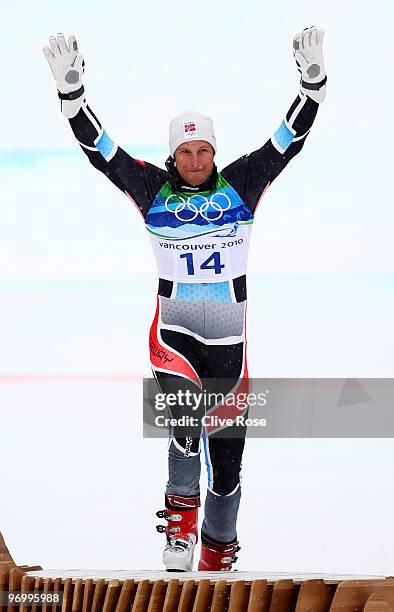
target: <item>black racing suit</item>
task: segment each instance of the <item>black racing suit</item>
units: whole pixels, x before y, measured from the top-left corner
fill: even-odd
[[[134,158],[113,142],[84,100],[78,114],[69,120],[74,134],[90,162],[130,198],[145,221],[156,257],[159,274],[157,309],[151,328],[149,342],[152,367],[162,392],[201,388],[218,379],[228,381],[227,392],[247,380],[245,324],[246,302],[246,265],[250,233],[255,212],[265,191],[293,157],[301,150],[317,113],[318,104],[300,92],[294,101],[277,131],[262,147],[238,159],[219,172],[216,168],[204,184],[196,188],[185,184],[176,170],[172,158],[167,159],[166,170]],[[213,540],[226,543],[236,539],[236,521],[240,498],[240,476],[244,437],[222,437],[214,424],[202,430],[208,474],[208,485],[203,533]],[[186,432],[176,430],[171,433],[169,447],[169,478],[165,492],[185,496],[199,496],[200,460],[200,436],[189,438]],[[210,412],[220,411],[220,406],[212,406]]]

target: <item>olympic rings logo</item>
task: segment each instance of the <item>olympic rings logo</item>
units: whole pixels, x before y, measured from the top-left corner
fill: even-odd
[[[209,199],[205,196],[198,194],[190,196],[186,199],[179,195],[172,194],[168,196],[165,202],[165,209],[169,212],[174,213],[177,219],[184,222],[190,222],[196,219],[199,215],[207,221],[215,221],[219,219],[223,216],[223,213],[231,207],[231,200],[225,193],[219,192],[214,192]],[[214,199],[214,197],[222,196],[226,201],[225,207]],[[177,202],[172,202],[173,206],[175,203],[175,208],[170,208],[171,200],[175,198]],[[198,197],[201,200],[200,205],[197,201],[195,204],[192,200],[197,200]]]

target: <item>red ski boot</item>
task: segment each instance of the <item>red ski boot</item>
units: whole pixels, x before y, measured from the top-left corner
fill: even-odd
[[[201,555],[198,567],[198,571],[230,571],[232,568],[232,563],[236,562],[237,558],[234,554],[240,550],[238,541],[234,541],[228,544],[218,543],[211,540],[202,534],[201,535]]]
[[[200,499],[198,496],[194,497],[184,497],[170,494],[165,496],[165,503],[166,509],[156,513],[157,517],[166,519],[168,522],[168,526],[158,525],[156,528],[158,532],[167,534],[167,543],[163,552],[163,562],[167,571],[192,571],[194,551],[198,538],[198,508],[200,505]]]

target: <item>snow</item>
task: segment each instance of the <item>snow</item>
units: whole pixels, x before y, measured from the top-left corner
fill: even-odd
[[[167,152],[168,119],[192,106],[214,117],[219,146],[217,159],[219,168],[262,145],[278,126],[297,92],[299,77],[292,59],[291,43],[294,32],[312,22],[324,26],[328,79],[326,100],[302,153],[268,189],[256,215],[249,261],[248,347],[251,375],[270,377],[393,377],[394,365],[394,282],[392,179],[393,155],[391,129],[393,80],[386,77],[393,51],[393,4],[352,1],[338,5],[322,0],[270,3],[210,2],[202,0],[197,12],[186,3],[70,2],[25,4],[9,3],[4,14],[8,26],[2,35],[3,57],[12,57],[12,69],[7,70],[7,94],[0,99],[2,118],[0,237],[0,528],[18,563],[40,563],[45,567],[126,568],[130,571],[160,567],[163,539],[155,531],[155,511],[162,507],[166,472],[166,439],[142,439],[141,375],[149,373],[147,335],[155,307],[156,271],[146,229],[128,199],[88,164],[61,115],[55,87],[41,50],[51,33],[75,31],[86,60],[86,89],[89,104],[112,137],[135,156],[163,165]],[[332,439],[248,439],[243,462],[243,493],[239,521],[239,569],[354,574],[393,574],[392,518],[394,514],[394,446],[391,439]],[[185,74],[190,79],[190,66],[203,67],[204,85],[188,87],[181,82]],[[188,34],[204,31],[204,41]]]
[[[212,581],[219,580],[233,581],[238,580],[250,581],[255,580],[267,580],[268,583],[272,583],[278,580],[292,579],[295,584],[308,580],[317,579],[322,579],[325,584],[336,584],[344,580],[361,580],[384,579],[384,576],[368,575],[348,575],[308,573],[301,574],[296,572],[246,572],[242,571],[200,572],[173,572],[145,570],[136,571],[120,570],[104,570],[100,571],[94,570],[82,570],[74,569],[70,570],[54,569],[47,569],[43,571],[28,572],[28,576],[54,579],[60,577],[64,580],[68,578],[77,579],[87,579],[124,580],[131,579],[137,582],[141,580],[162,580],[167,581],[175,579],[182,581],[193,579],[197,580],[208,579]]]

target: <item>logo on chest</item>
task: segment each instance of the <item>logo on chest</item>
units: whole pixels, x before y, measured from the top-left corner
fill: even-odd
[[[194,221],[199,216],[208,222],[218,220],[223,216],[224,212],[230,209],[231,203],[229,196],[221,192],[215,192],[208,197],[200,194],[191,195],[186,198],[178,194],[172,194],[167,197],[164,204],[166,211],[174,214],[179,221],[188,222]]]

